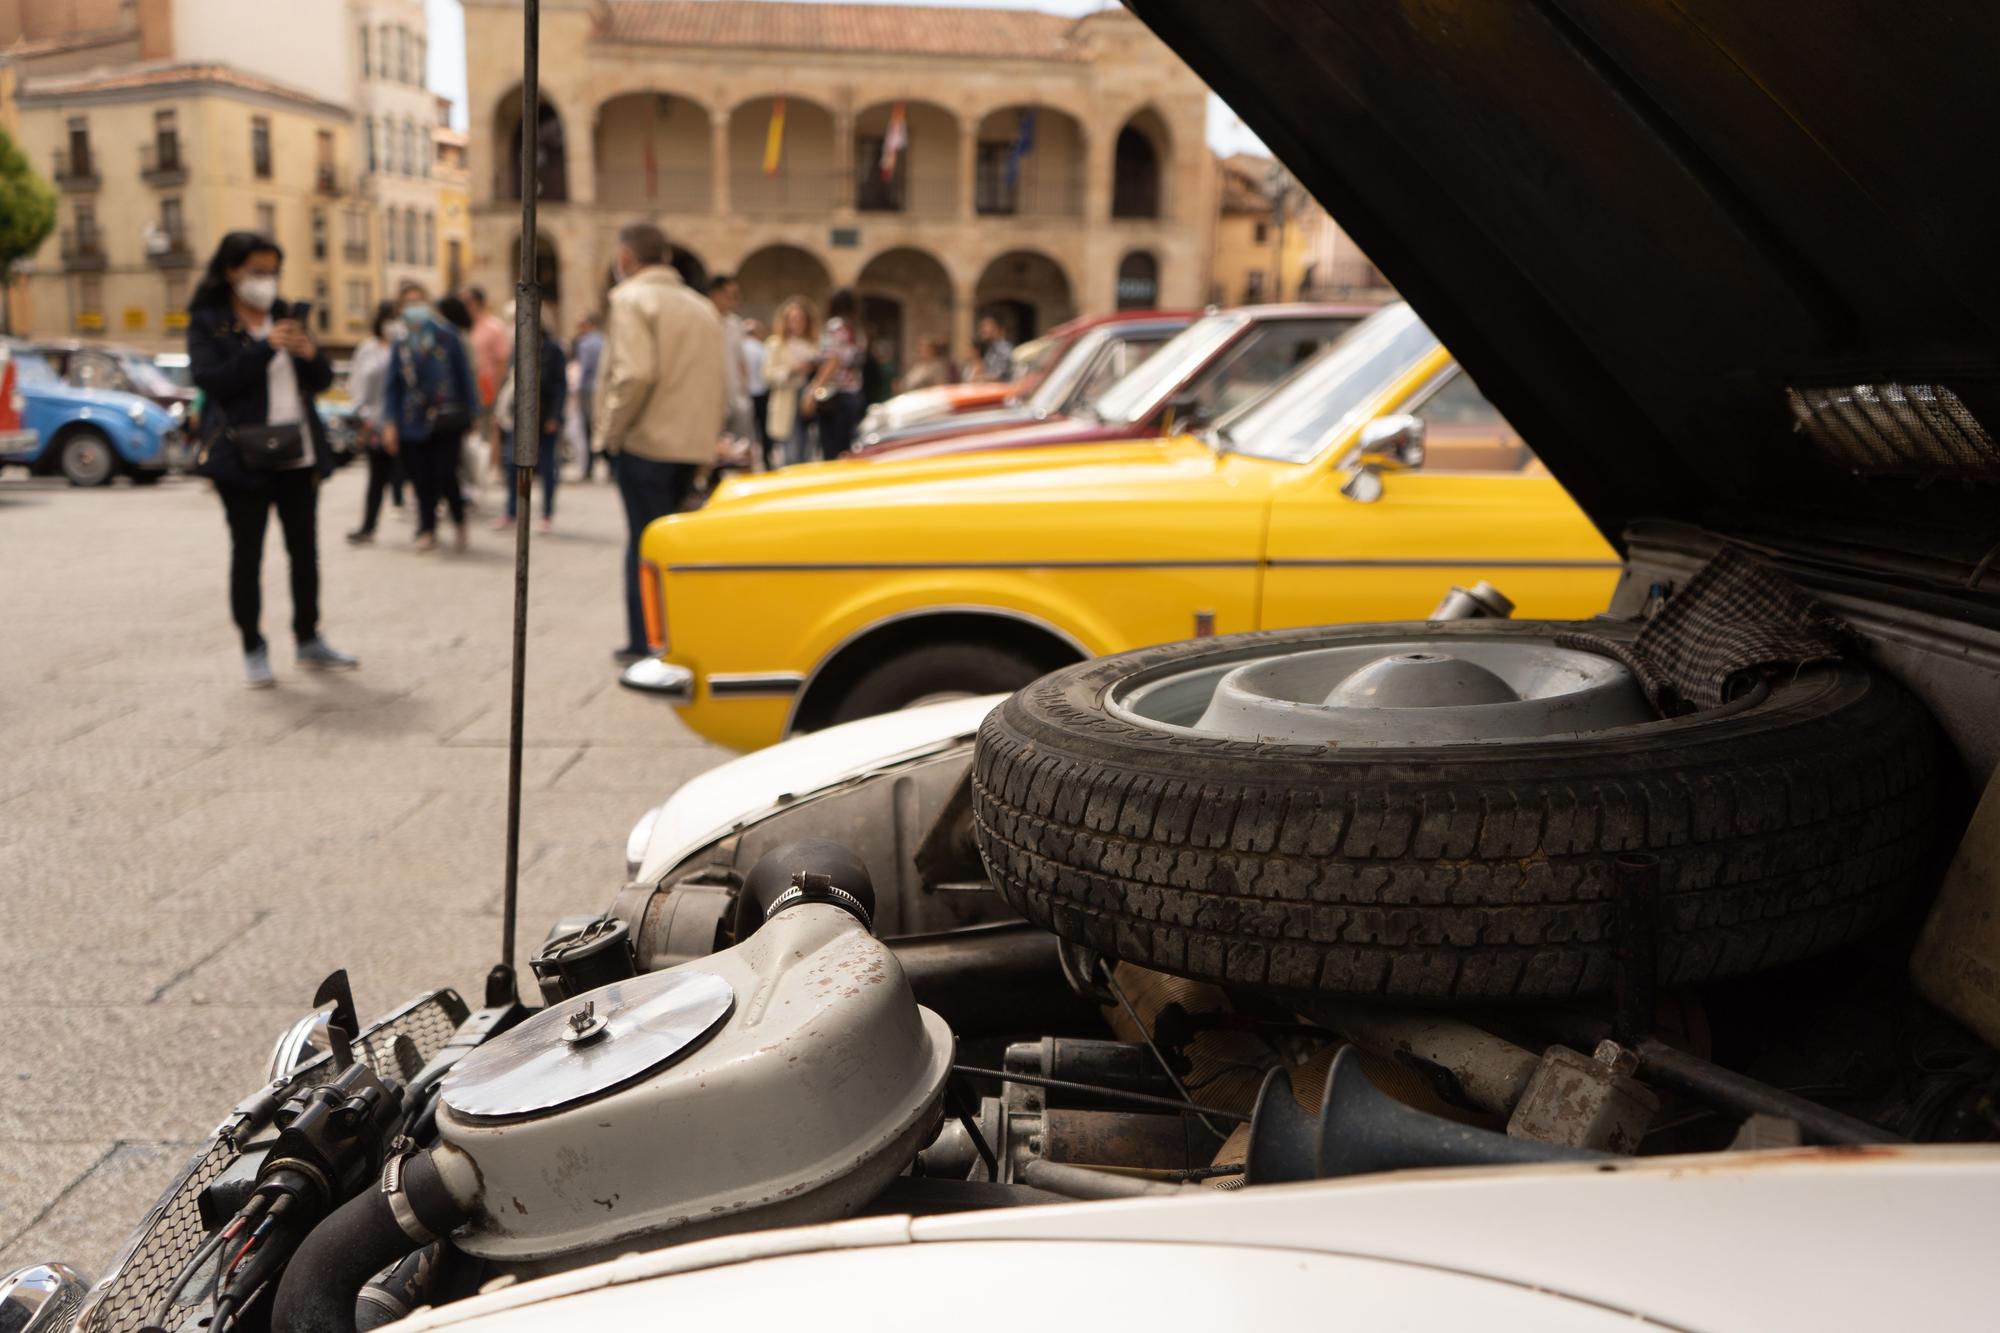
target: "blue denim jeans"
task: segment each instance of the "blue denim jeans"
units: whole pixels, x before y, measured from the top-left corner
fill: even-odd
[[[628,521],[628,541],[625,560],[625,579],[628,627],[627,649],[639,653],[650,651],[641,600],[639,569],[639,543],[647,526],[656,519],[678,512],[691,490],[696,471],[694,464],[665,462],[619,453],[611,460]]]

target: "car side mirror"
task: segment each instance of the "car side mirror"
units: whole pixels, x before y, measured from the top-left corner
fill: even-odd
[[[1426,453],[1426,424],[1421,418],[1407,414],[1392,414],[1375,419],[1361,429],[1355,465],[1388,471],[1413,469],[1422,466]]]
[[[1357,446],[1344,465],[1347,475],[1341,487],[1342,496],[1359,503],[1372,503],[1382,498],[1385,489],[1383,473],[1413,469],[1422,466],[1426,451],[1426,426],[1422,419],[1408,414],[1392,414],[1372,421],[1362,428]]]

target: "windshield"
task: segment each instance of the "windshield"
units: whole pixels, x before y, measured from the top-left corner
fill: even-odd
[[[1075,386],[1109,336],[1105,330],[1097,330],[1075,341],[1067,352],[1053,367],[1028,399],[1028,406],[1039,415],[1048,415],[1062,410]]]
[[[1095,406],[1099,417],[1108,422],[1138,423],[1157,410],[1163,397],[1213,356],[1216,350],[1233,338],[1249,321],[1249,316],[1239,313],[1210,315],[1189,326],[1148,359],[1104,392]]]
[[[183,388],[193,388],[191,368],[186,357],[182,355],[170,355],[155,362],[155,366],[166,379]]]
[[[12,353],[12,361],[16,371],[17,381],[21,383],[52,384],[60,382],[51,364],[40,353],[17,350]]]
[[[148,395],[172,395],[176,390],[175,384],[150,359],[136,353],[120,356],[120,363],[133,389],[137,392]]]
[[[1368,400],[1437,345],[1437,340],[1405,303],[1386,306],[1268,393],[1217,424],[1216,436],[1234,452],[1301,464],[1318,454],[1330,441],[1361,424],[1353,418]]]

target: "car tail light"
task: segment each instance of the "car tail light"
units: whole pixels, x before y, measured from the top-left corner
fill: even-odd
[[[666,651],[665,610],[662,582],[659,567],[651,561],[642,560],[640,564],[641,598],[649,646],[656,653]]]

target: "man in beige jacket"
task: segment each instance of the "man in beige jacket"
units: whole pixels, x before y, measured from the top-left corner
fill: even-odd
[[[624,663],[650,656],[639,578],[639,542],[649,523],[678,511],[687,498],[699,467],[713,460],[726,412],[725,373],[721,357],[720,317],[707,298],[689,289],[668,262],[669,245],[659,227],[642,222],[626,225],[619,234],[617,266],[621,281],[612,291],[595,410],[595,434],[610,462],[627,513],[629,536],[625,562],[627,641],[613,656]]]

